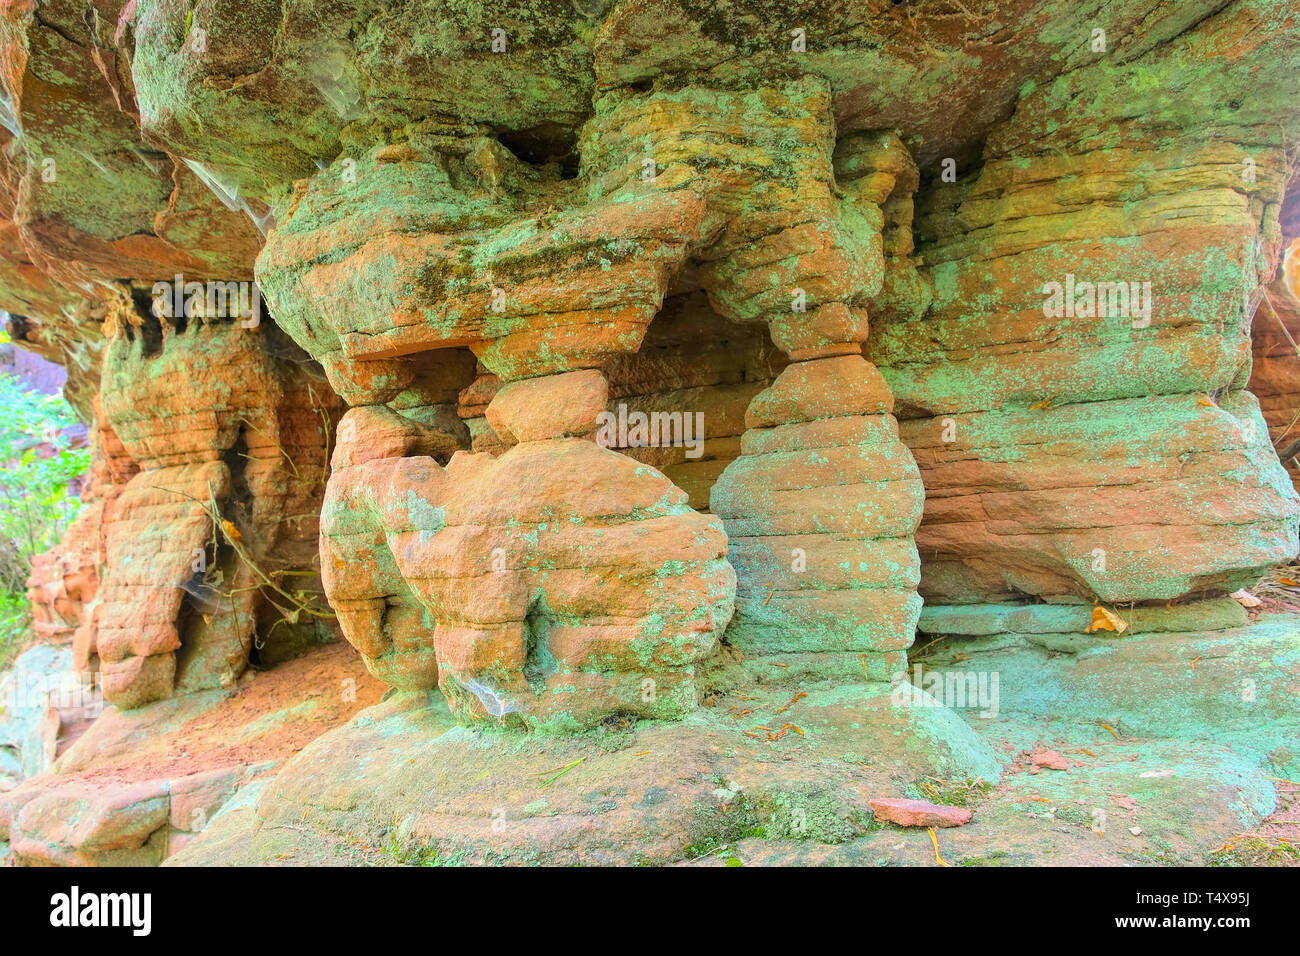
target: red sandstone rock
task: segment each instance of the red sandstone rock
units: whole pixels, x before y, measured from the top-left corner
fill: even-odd
[[[1037,749],[1030,754],[1031,772],[1037,772],[1042,769],[1049,769],[1067,771],[1071,768],[1071,762],[1057,751],[1049,749],[1045,750]]]
[[[586,435],[597,428],[597,416],[606,409],[609,388],[605,377],[598,370],[583,370],[507,383],[499,389],[486,410],[487,419],[502,440],[509,443]]]
[[[893,399],[883,378],[872,365],[859,355],[845,355],[795,363],[789,367],[770,389],[752,403],[746,415],[746,425],[757,428],[846,416],[889,414],[893,409]]]
[[[689,510],[683,493],[656,472],[585,440],[572,438],[521,443],[500,456],[457,453],[444,469],[430,458],[386,458],[340,469],[332,476],[323,511],[322,542],[325,587],[345,633],[378,677],[403,689],[441,687],[458,711],[503,720],[566,721],[589,725],[614,712],[677,716],[694,705],[693,664],[709,655],[732,614],[735,574],[724,559],[726,543],[719,521]]]
[[[972,810],[953,806],[936,804],[922,800],[899,798],[876,798],[868,802],[878,819],[906,827],[952,827],[965,825],[972,818]]]
[[[1300,335],[1300,249],[1294,243],[1280,266],[1278,275],[1267,288],[1256,310],[1252,328],[1252,368],[1249,389],[1258,399],[1274,447],[1283,455],[1300,441],[1300,421],[1296,416],[1300,409],[1300,358],[1296,344]],[[1300,480],[1300,466],[1294,451],[1282,461],[1295,481]]]
[[[708,22],[678,0],[655,0],[510,22],[510,57],[474,48],[479,8],[449,9],[431,32],[423,4],[397,5],[360,31],[351,16],[301,3],[244,6],[141,2],[132,12],[75,2],[8,5],[0,40],[6,126],[0,163],[0,305],[16,310],[15,337],[77,367],[72,397],[85,409],[101,368],[101,439],[90,506],[30,581],[40,633],[66,640],[124,709],[231,681],[272,635],[304,626],[291,593],[325,590],[346,634],[374,673],[401,689],[442,688],[458,715],[584,728],[613,715],[680,716],[694,705],[700,667],[724,638],[737,656],[779,654],[875,678],[910,645],[921,601],[1152,601],[1237,588],[1297,550],[1298,498],[1275,461],[1246,377],[1249,313],[1295,223],[1291,60],[1298,21],[1285,3],[1108,5],[1109,55],[1085,49],[1086,18],[1031,0],[1013,0],[996,30],[973,11],[812,10],[807,50],[771,49],[769,14],[742,2]],[[88,849],[152,853],[152,804],[118,833],[101,819],[119,795],[67,793],[36,800],[14,846],[35,860],[48,833],[66,861]],[[257,331],[197,315],[160,321],[141,300],[158,277],[249,278],[257,249],[270,314]],[[703,414],[703,448],[585,441],[599,412],[623,405],[637,414]],[[1148,315],[1044,312],[1044,282],[1136,280],[1157,290]],[[1256,315],[1257,372],[1270,426],[1284,432],[1289,367]],[[196,17],[212,44],[184,43]],[[92,821],[76,833],[59,831],[62,818]]]

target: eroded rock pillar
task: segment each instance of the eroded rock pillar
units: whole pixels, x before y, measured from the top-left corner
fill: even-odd
[[[900,440],[891,391],[876,367],[862,356],[861,344],[869,335],[868,304],[881,295],[898,299],[916,273],[906,255],[882,259],[886,242],[893,253],[910,252],[910,228],[894,231],[899,216],[888,200],[898,194],[909,204],[916,182],[915,166],[896,135],[883,133],[841,140],[834,154],[835,179],[842,199],[828,200],[826,240],[795,260],[784,276],[791,299],[767,315],[774,343],[793,360],[770,387],[757,396],[747,410],[740,457],[727,467],[712,491],[711,508],[724,519],[738,576],[737,615],[727,639],[752,655],[801,655],[810,669],[855,672],[880,681],[903,669],[920,611],[918,554],[912,538],[921,518],[925,493],[912,455]],[[779,235],[759,242],[779,249],[791,243]]]
[[[470,715],[583,725],[610,713],[681,714],[693,702],[692,666],[712,649],[731,618],[736,571],[753,597],[750,616],[727,633],[741,648],[770,652],[853,650],[852,666],[881,677],[910,641],[916,613],[916,557],[908,539],[919,515],[920,488],[908,455],[892,433],[889,392],[861,352],[868,304],[884,287],[883,208],[907,156],[895,135],[852,140],[841,184],[830,85],[819,77],[801,75],[755,92],[710,85],[610,91],[581,133],[582,170],[576,180],[530,169],[487,135],[423,124],[401,131],[398,142],[356,142],[355,180],[327,170],[311,177],[259,258],[258,274],[287,328],[321,363],[350,404],[391,402],[412,362],[467,345],[500,385],[485,413],[497,443],[478,426],[474,447],[497,450],[433,461],[400,442],[337,465],[323,523],[328,592],[375,673],[405,688],[439,685],[457,710]],[[693,512],[684,493],[658,471],[586,439],[609,398],[601,367],[637,349],[669,293],[704,291],[714,312],[735,323],[764,324],[794,363],[751,408],[750,434],[714,489],[716,516]],[[389,628],[388,616],[407,614],[412,596],[422,610],[420,621]],[[378,424],[356,417],[357,441]],[[351,567],[366,560],[382,570],[374,576]]]
[[[728,638],[747,652],[761,654],[850,653],[870,678],[884,679],[902,666],[920,612],[918,556],[912,538],[921,516],[924,494],[916,464],[899,438],[892,397],[880,373],[860,355],[834,346],[787,367],[772,386],[757,397],[748,409],[741,457],[728,467],[712,490],[712,509],[724,518],[731,544],[730,558],[738,573],[737,618]]]
[[[734,581],[719,520],[692,511],[683,492],[657,472],[588,440],[606,403],[607,385],[599,370],[583,369],[506,382],[488,406],[488,420],[503,439],[517,442],[500,456],[456,452],[445,466],[419,453],[413,430],[385,415],[392,441],[381,447],[373,410],[352,410],[341,425],[342,436],[367,435],[368,452],[341,441],[323,515],[322,536],[327,589],[349,639],[361,651],[373,673],[402,689],[440,688],[458,714],[554,729],[583,728],[615,713],[678,717],[696,704],[694,663],[709,655],[731,615]]]
[[[283,567],[304,570],[299,545],[315,535],[314,509],[324,480],[323,453],[332,424],[333,396],[319,379],[314,390],[303,367],[278,358],[292,348],[269,322],[251,328],[194,314],[173,319],[137,315],[125,304],[110,333],[101,386],[102,416],[138,473],[123,475],[125,482],[95,514],[100,550],[97,589],[75,640],[78,665],[100,673],[106,698],[120,707],[132,708],[182,691],[227,686],[244,670],[258,634],[316,627],[305,596],[297,603],[283,596],[262,601],[263,585],[306,595],[312,585],[301,577],[291,584],[277,577]]]

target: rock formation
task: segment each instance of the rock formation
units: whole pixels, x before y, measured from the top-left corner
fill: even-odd
[[[1280,264],[1277,276],[1267,288],[1256,314],[1256,322],[1252,330],[1253,361],[1249,389],[1259,400],[1261,412],[1267,422],[1270,438],[1294,482],[1300,474],[1300,466],[1297,462],[1300,416],[1300,350],[1296,337],[1300,332],[1300,256],[1294,243]]]
[[[815,682],[811,706],[878,743],[900,720],[934,748],[896,764],[996,777],[996,757],[954,717],[889,703],[916,636],[1032,635],[1031,644],[1091,631],[1094,606],[1133,619],[1126,638],[1245,626],[1240,606],[1221,600],[1297,554],[1300,499],[1276,452],[1300,435],[1295,260],[1296,111],[1300,14],[1287,0],[953,3],[581,0],[572,4],[256,0],[27,0],[7,6],[0,31],[6,133],[0,158],[0,299],[16,341],[68,365],[70,398],[94,423],[94,473],[80,518],[33,572],[30,595],[41,639],[69,643],[121,718],[143,720],[340,635],[397,698],[385,721],[440,691],[450,719],[489,732],[585,735],[627,722],[680,720],[680,740],[693,740],[720,695]],[[153,781],[143,797],[27,789],[4,810],[24,861],[159,861],[178,790]],[[82,832],[41,835],[85,799],[115,820],[118,797],[140,808],[126,838],[89,811]],[[768,746],[804,729],[775,716],[746,734]],[[233,762],[220,770],[222,794],[253,778]],[[863,685],[866,703],[840,704],[844,684]],[[1294,755],[1260,745],[1280,768]]]

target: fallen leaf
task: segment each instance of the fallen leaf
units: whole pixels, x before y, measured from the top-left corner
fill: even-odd
[[[784,712],[790,708],[794,704],[801,699],[808,696],[806,692],[799,692],[786,704],[775,712],[779,714]]]
[[[1230,596],[1244,607],[1248,608],[1252,608],[1261,606],[1263,602],[1258,598],[1245,589],[1241,589]]]
[[[1101,630],[1122,633],[1128,629],[1129,624],[1115,613],[1099,605],[1094,607],[1090,624],[1086,629],[1085,633],[1090,633]]]

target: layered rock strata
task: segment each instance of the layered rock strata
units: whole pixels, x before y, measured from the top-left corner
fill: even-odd
[[[248,5],[62,2],[13,4],[5,16],[5,84],[15,121],[7,150],[1,290],[22,312],[20,335],[99,374],[103,426],[121,446],[121,479],[95,485],[96,514],[74,528],[63,564],[43,560],[32,584],[43,626],[67,634],[122,707],[231,679],[266,634],[302,623],[262,577],[270,566],[310,574],[317,512],[322,583],[345,634],[378,677],[404,690],[442,689],[458,716],[573,730],[621,715],[680,716],[696,705],[702,673],[722,643],[744,658],[882,680],[902,666],[922,605],[1149,603],[1231,592],[1296,553],[1300,504],[1249,390],[1251,324],[1295,221],[1282,210],[1294,166],[1286,106],[1300,91],[1288,64],[1300,25],[1291,6],[1274,0],[1177,4],[1140,0],[1080,11],[1037,0],[998,5],[696,4],[670,0],[550,7],[346,2],[327,11],[293,0]],[[258,278],[270,314],[250,330],[205,313],[159,315],[143,301],[150,284],[178,273],[199,281]],[[67,181],[121,189],[120,202],[78,201]],[[192,579],[196,552],[222,579]],[[86,330],[105,319],[106,347]]]
[[[1300,298],[1300,255],[1293,243],[1279,268],[1277,276],[1267,289],[1257,309],[1252,330],[1252,367],[1249,389],[1258,399],[1271,441],[1293,481],[1300,480],[1300,446],[1300,366]]]
[[[1292,165],[1278,138],[1255,133],[1272,122],[1265,98],[1242,95],[1278,55],[1266,23],[1294,30],[1294,15],[1262,4],[1233,4],[1206,18],[1196,29],[1137,56],[1101,56],[1054,82],[1025,90],[1011,119],[992,129],[980,159],[951,184],[936,181],[925,192],[916,227],[935,298],[923,316],[880,315],[870,349],[904,410],[902,436],[916,456],[927,492],[926,514],[916,539],[923,558],[922,593],[935,604],[1035,598],[1138,603],[1249,586],[1269,563],[1291,558],[1296,552],[1296,498],[1271,448],[1257,402],[1248,390],[1251,321],[1284,242],[1279,213]],[[1190,101],[1169,90],[1196,90]]]
[[[311,361],[257,309],[233,314],[227,296],[251,298],[252,262],[262,240],[255,208],[214,191],[202,168],[144,138],[130,65],[133,44],[116,4],[11,3],[0,21],[4,123],[0,230],[8,239],[0,270],[0,306],[11,312],[8,328],[15,341],[68,365],[68,400],[94,420],[94,470],[85,507],[57,550],[36,560],[29,586],[37,632],[48,641],[73,641],[77,665],[98,675],[109,701],[131,708],[182,691],[230,683],[252,658],[271,661],[298,642],[329,634],[328,608],[318,596],[319,624],[299,606],[312,603],[316,526],[338,400]]]

